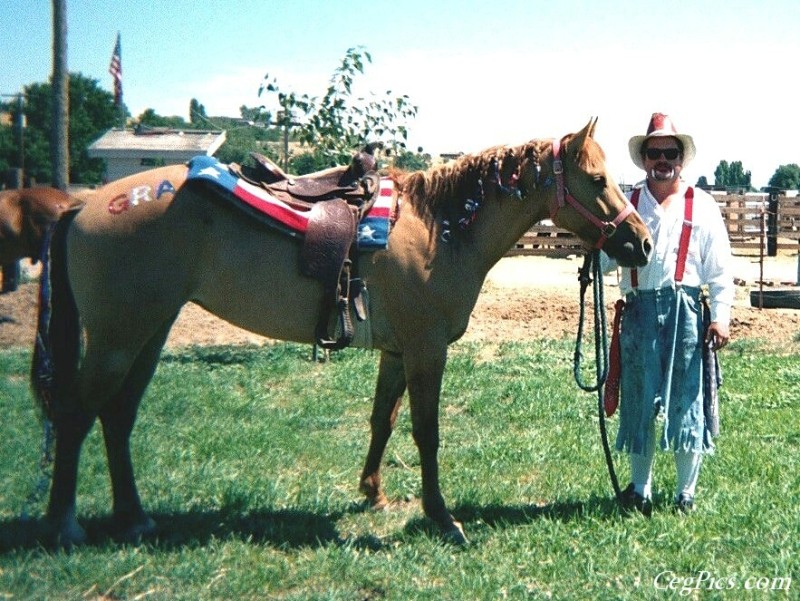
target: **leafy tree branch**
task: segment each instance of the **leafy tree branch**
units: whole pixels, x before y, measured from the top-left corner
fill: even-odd
[[[357,77],[364,74],[366,64],[372,62],[372,57],[362,46],[348,49],[339,67],[335,69],[325,93],[321,97],[282,91],[275,77],[266,74],[259,89],[259,96],[274,94],[280,108],[272,124],[292,130],[294,138],[311,149],[319,168],[348,162],[354,151],[368,143],[381,142],[388,151],[396,153],[406,149],[408,133],[408,122],[416,116],[418,108],[407,95],[395,95],[391,89],[380,95],[371,93],[366,97],[355,97],[354,86]]]

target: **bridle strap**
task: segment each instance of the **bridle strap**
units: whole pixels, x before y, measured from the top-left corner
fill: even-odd
[[[559,140],[553,140],[552,144],[553,160],[553,170],[556,186],[556,204],[551,210],[550,217],[555,223],[555,218],[558,212],[568,204],[591,223],[597,227],[600,232],[600,236],[594,247],[596,249],[601,249],[607,239],[613,236],[618,226],[635,210],[629,201],[624,208],[613,221],[603,221],[587,209],[571,195],[564,182],[563,165],[560,154],[561,146]]]

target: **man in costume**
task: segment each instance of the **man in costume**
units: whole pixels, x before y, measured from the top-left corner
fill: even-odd
[[[673,453],[678,477],[673,506],[681,512],[693,511],[695,492],[703,456],[713,452],[712,427],[704,412],[703,361],[704,344],[712,353],[726,345],[729,339],[729,320],[735,292],[731,270],[731,249],[724,220],[714,198],[704,191],[687,185],[680,177],[684,167],[694,158],[696,150],[692,137],[678,133],[669,115],[654,113],[645,134],[631,137],[628,148],[633,162],[647,174],[628,196],[652,234],[654,249],[649,264],[642,268],[622,268],[620,288],[625,300],[620,333],[620,425],[616,443],[617,449],[630,454],[632,481],[622,494],[623,506],[650,516],[652,509],[652,474],[656,444]],[[703,328],[701,292],[706,291],[711,322]],[[617,266],[603,254],[605,272]]]

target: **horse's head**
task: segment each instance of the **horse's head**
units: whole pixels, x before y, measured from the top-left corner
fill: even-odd
[[[607,171],[603,149],[592,139],[597,119],[592,119],[580,132],[565,136],[562,140],[553,142],[553,193],[554,199],[551,203],[551,218],[556,225],[574,232],[588,247],[601,248],[622,266],[630,267],[646,265],[652,249],[652,239],[646,226]]]
[[[0,192],[0,265],[22,258],[38,259],[44,234],[48,226],[58,220],[64,212],[82,207],[84,203],[57,189],[41,187]]]

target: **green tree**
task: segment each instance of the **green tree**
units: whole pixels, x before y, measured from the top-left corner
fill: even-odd
[[[734,161],[729,164],[726,160],[721,160],[714,172],[715,178],[715,187],[719,188],[751,190],[751,171],[744,171],[743,165],[741,161]]]
[[[705,177],[704,175],[699,177],[696,183],[696,186],[702,188],[708,188],[708,182],[706,176]]]
[[[233,162],[242,164],[249,161],[251,151],[266,155],[277,163],[280,159],[280,154],[278,148],[281,135],[280,131],[274,128],[270,128],[261,123],[255,123],[252,118],[259,113],[259,109],[253,109],[255,113],[243,105],[241,109],[242,119],[235,119],[224,117],[214,117],[209,120],[209,124],[213,123],[213,129],[226,130],[226,141],[216,153],[217,158],[224,163],[229,163]]]
[[[190,102],[189,114],[190,116],[190,123],[194,126],[200,129],[207,127],[208,120],[205,107],[196,98],[192,98]]]
[[[0,126],[0,175],[5,173],[8,169],[12,168],[19,167],[19,146],[18,131],[15,124],[19,123],[18,118],[19,114],[17,100],[12,103],[8,102],[0,102],[0,114],[5,113],[9,115],[9,125]],[[0,186],[2,186],[2,181],[0,181]]]
[[[291,158],[289,165],[290,172],[300,175],[308,174],[332,166],[329,164],[325,164],[325,156],[312,152],[303,152]]]
[[[240,107],[240,114],[243,120],[251,123],[252,124],[259,122],[263,124],[269,124],[272,120],[272,116],[263,106],[257,107],[247,107],[245,104]]]
[[[725,185],[728,178],[727,176],[729,167],[727,160],[721,160],[714,172],[715,185],[721,187]]]
[[[432,165],[432,157],[428,154],[423,152],[422,148],[418,148],[416,153],[403,149],[399,151],[392,162],[393,166],[407,171],[426,170]]]
[[[771,177],[769,181],[769,186],[785,190],[796,190],[800,189],[800,166],[795,163],[784,165],[779,166],[775,172]]]
[[[163,127],[177,129],[186,129],[190,127],[190,124],[186,122],[184,118],[180,116],[164,116],[158,115],[153,108],[147,108],[136,119],[139,125],[150,127]]]
[[[256,122],[255,118],[264,112],[259,108],[240,107],[242,118],[222,117],[207,117],[204,106],[195,99],[191,99],[190,112],[195,118],[188,124],[182,117],[176,116],[165,117],[156,113],[154,109],[148,108],[137,117],[139,126],[154,128],[193,129],[193,128],[226,131],[226,141],[215,154],[218,159],[225,163],[244,163],[249,160],[251,151],[261,153],[276,161],[280,160],[278,146],[281,135],[279,129],[267,127],[263,122]]]
[[[266,75],[259,89],[259,96],[265,93],[276,95],[279,110],[273,123],[287,130],[292,129],[299,143],[310,146],[314,160],[325,166],[347,163],[351,158],[353,152],[369,142],[382,142],[385,148],[395,152],[405,148],[408,133],[407,122],[416,116],[417,107],[411,103],[407,95],[394,95],[390,89],[382,95],[371,94],[369,99],[354,97],[353,85],[357,76],[364,73],[365,63],[372,63],[371,55],[362,46],[348,49],[339,67],[334,71],[325,94],[320,97],[281,91],[276,79]]]
[[[102,160],[88,158],[87,147],[117,121],[118,113],[114,106],[112,94],[100,88],[97,80],[76,73],[69,76],[69,181],[88,184],[101,182],[104,167]],[[25,133],[25,174],[39,182],[52,182],[50,143],[50,135],[52,120],[52,88],[50,83],[34,83],[25,88],[25,111],[27,122]]]

